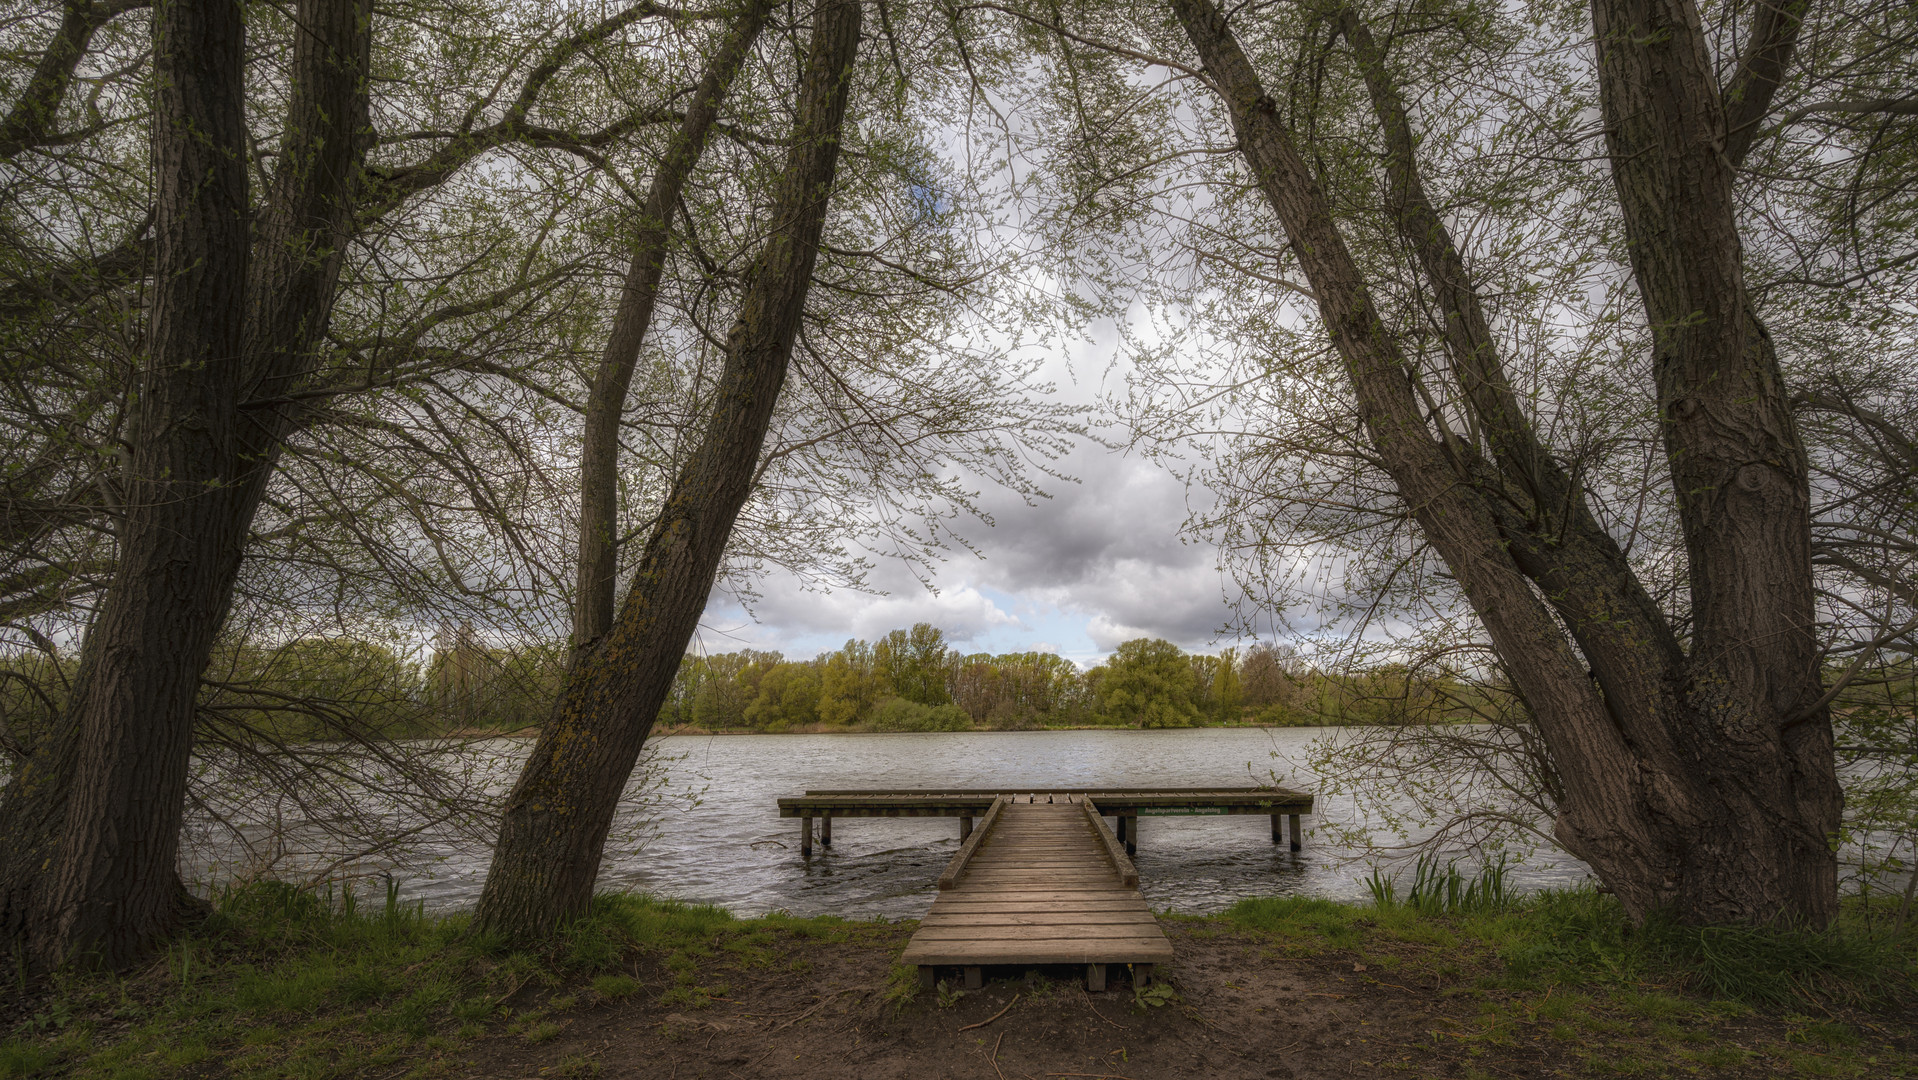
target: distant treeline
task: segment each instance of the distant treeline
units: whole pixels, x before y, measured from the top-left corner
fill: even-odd
[[[1314,668],[1286,646],[1262,645],[1191,654],[1162,639],[1139,639],[1123,643],[1107,661],[1086,670],[1052,653],[963,654],[949,647],[941,629],[922,623],[869,642],[856,639],[810,660],[788,660],[779,652],[748,650],[686,657],[659,719],[660,730],[783,731],[824,730],[935,731],[1091,726],[1159,728],[1222,724],[1296,726],[1468,719],[1474,689],[1456,682],[1409,678],[1404,668],[1390,665],[1333,676]],[[201,697],[203,724],[234,737],[305,742],[356,733],[395,736],[528,729],[541,723],[562,679],[566,650],[562,642],[510,647],[483,645],[465,629],[447,632],[430,653],[359,639],[300,639],[277,645],[230,643],[219,650]],[[36,660],[37,678],[0,682],[0,705],[16,737],[32,737],[70,673]],[[53,689],[43,699],[29,685]]]
[[[1159,728],[1239,723],[1285,726],[1392,721],[1456,698],[1457,686],[1409,685],[1403,669],[1379,668],[1356,678],[1328,678],[1283,646],[1263,644],[1211,654],[1187,653],[1168,641],[1142,638],[1123,643],[1105,662],[1086,670],[1052,653],[963,654],[948,647],[941,629],[922,623],[871,642],[850,639],[841,649],[804,661],[787,660],[780,653],[749,650],[686,658],[660,723],[716,730],[782,731],[827,728],[909,731],[1096,726]]]

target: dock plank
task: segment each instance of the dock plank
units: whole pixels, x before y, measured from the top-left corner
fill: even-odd
[[[1172,947],[1136,888],[1124,886],[1076,796],[1060,796],[1051,801],[1012,801],[1003,806],[990,835],[982,838],[958,879],[941,893],[908,944],[901,960],[924,967],[1070,963],[1083,964],[1165,963],[1172,959]]]

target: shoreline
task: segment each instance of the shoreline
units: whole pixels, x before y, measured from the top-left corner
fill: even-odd
[[[996,733],[1029,734],[1084,731],[1126,733],[1178,732],[1206,730],[1249,730],[1272,731],[1362,726],[1338,723],[1283,725],[1249,723],[1241,724],[1214,723],[1174,728],[1146,728],[1093,724],[1011,728],[970,728],[946,731],[890,731],[868,728],[818,724],[775,730],[700,727],[688,724],[668,730],[655,730],[648,735],[648,740],[681,736],[863,735],[898,735],[907,736]],[[538,726],[506,730],[477,728],[455,729],[444,734],[448,738],[534,738],[541,732]]]

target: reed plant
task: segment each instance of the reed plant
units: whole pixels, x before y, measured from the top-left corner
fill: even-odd
[[[1506,910],[1516,903],[1517,897],[1509,880],[1507,861],[1502,855],[1496,862],[1487,862],[1469,876],[1460,870],[1455,861],[1447,861],[1441,866],[1436,855],[1424,854],[1416,861],[1406,893],[1400,896],[1398,877],[1374,868],[1366,880],[1375,907],[1382,909],[1407,908],[1427,915],[1492,913]]]

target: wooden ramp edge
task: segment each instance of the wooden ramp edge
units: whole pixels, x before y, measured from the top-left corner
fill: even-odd
[[[1087,964],[1090,988],[1103,989],[1106,964],[1148,965],[1134,978],[1148,974],[1150,965],[1171,961],[1173,949],[1135,886],[1136,871],[1094,810],[1074,796],[1025,797],[1003,801],[987,826],[975,832],[941,886],[941,892],[904,951],[901,961],[920,967],[922,982],[931,985],[934,967],[962,966],[968,986],[978,986],[983,965]]]

